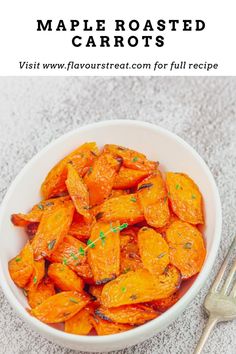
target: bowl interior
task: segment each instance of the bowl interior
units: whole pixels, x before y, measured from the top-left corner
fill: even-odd
[[[20,289],[19,291],[10,278],[8,271],[8,261],[18,253],[26,241],[26,236],[24,230],[13,226],[10,221],[10,217],[13,212],[26,212],[36,203],[40,200],[39,188],[47,173],[54,164],[68,153],[84,142],[96,141],[100,147],[107,143],[113,143],[136,149],[146,154],[150,159],[159,161],[162,171],[167,171],[184,172],[190,175],[198,185],[204,197],[205,223],[204,230],[204,236],[206,241],[207,251],[206,263],[208,262],[209,254],[214,246],[217,216],[219,212],[219,204],[217,192],[213,179],[206,165],[196,152],[179,138],[172,134],[164,130],[146,123],[127,121],[110,121],[96,124],[95,124],[76,130],[60,138],[48,146],[37,155],[22,171],[12,185],[3,203],[0,219],[0,265],[2,269],[2,281],[14,295],[22,306],[21,311],[25,311],[24,308],[28,305]]]

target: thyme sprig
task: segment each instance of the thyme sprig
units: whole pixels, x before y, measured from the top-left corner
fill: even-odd
[[[87,246],[83,249],[84,253],[90,248],[95,248],[95,244],[100,240],[101,240],[103,246],[105,244],[106,236],[111,233],[115,233],[124,229],[128,227],[128,223],[124,223],[119,226],[115,227],[114,228],[111,222],[110,227],[110,229],[106,232],[100,231],[99,236],[98,238],[93,241],[92,241],[89,239],[87,243]]]
[[[100,239],[101,241],[103,246],[104,246],[106,239],[107,235],[111,233],[115,233],[124,229],[128,227],[128,223],[124,223],[119,226],[115,227],[114,228],[111,222],[110,227],[110,229],[106,232],[100,231],[99,233],[99,237],[93,241],[90,240],[90,238],[87,242],[87,246],[85,248],[81,247],[79,248],[78,253],[71,253],[70,256],[73,260],[77,260],[79,256],[84,256],[86,255],[86,251],[90,248],[95,248],[96,245],[95,245]],[[62,263],[65,265],[69,264],[68,263],[68,259],[64,258],[63,257]],[[79,265],[80,262],[78,261],[76,265]]]

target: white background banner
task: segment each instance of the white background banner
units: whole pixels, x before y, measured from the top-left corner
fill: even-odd
[[[194,1],[187,0],[181,1],[141,1],[121,0],[116,2],[108,0],[98,1],[63,1],[59,0],[53,1],[12,1],[7,1],[1,4],[0,19],[0,75],[70,75],[166,75],[235,75],[236,71],[235,26],[235,1],[202,0]],[[52,31],[37,31],[38,24],[36,20],[41,20],[44,25],[50,19]],[[206,27],[202,30],[196,31],[196,19],[204,22]],[[124,21],[120,31],[116,30],[116,20]],[[97,20],[104,20],[100,25],[104,30],[97,31]],[[71,30],[71,20],[73,20],[74,30]],[[179,20],[175,24],[176,31],[172,20]],[[85,25],[92,29],[86,31]],[[131,20],[131,29],[129,26]]]

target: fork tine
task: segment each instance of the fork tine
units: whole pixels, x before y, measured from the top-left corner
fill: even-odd
[[[232,289],[230,295],[230,296],[235,297],[236,297],[236,284],[235,284]]]
[[[227,254],[224,261],[222,266],[219,271],[214,281],[210,290],[212,292],[218,291],[217,290],[217,289],[223,277],[228,264],[228,262],[230,258],[231,254],[233,251],[236,245],[236,237],[234,237],[234,238]]]
[[[236,261],[235,261],[230,271],[222,288],[222,292],[225,296],[226,295],[230,287],[231,286],[234,279],[234,277],[236,270]]]

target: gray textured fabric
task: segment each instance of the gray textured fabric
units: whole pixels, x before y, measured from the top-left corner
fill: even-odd
[[[182,137],[194,147],[206,161],[216,179],[220,192],[223,209],[223,233],[219,254],[210,278],[196,298],[180,317],[165,330],[152,339],[131,348],[116,353],[129,354],[133,353],[184,354],[191,354],[206,321],[202,305],[204,297],[214,276],[218,270],[235,231],[236,223],[236,187],[235,183],[236,159],[236,78],[204,78],[198,77],[180,78],[131,77],[37,78],[0,78],[0,191],[0,198],[2,199],[10,183],[26,163],[44,146],[62,134],[87,123],[108,119],[138,119],[155,123],[176,133]],[[6,299],[0,291],[0,353],[11,354],[41,354],[64,353],[71,354],[76,352],[55,345],[34,332],[14,314]],[[236,354],[236,321],[229,323],[218,324],[206,346],[205,353]]]

